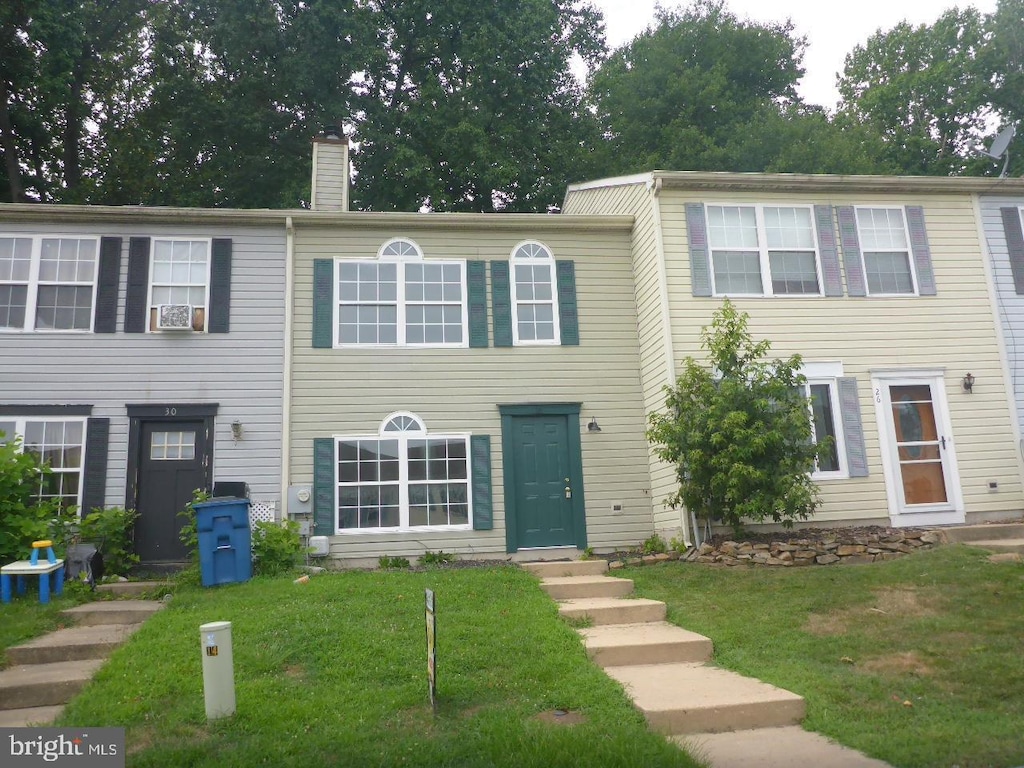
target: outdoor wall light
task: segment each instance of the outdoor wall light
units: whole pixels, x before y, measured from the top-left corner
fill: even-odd
[[[236,442],[242,438],[243,430],[243,424],[238,420],[236,420],[231,423],[231,430],[234,442]]]
[[[964,392],[969,394],[973,392],[973,386],[975,382],[975,378],[972,374],[968,372],[962,379],[962,384]]]
[[[596,417],[592,417],[590,421],[587,426],[588,432],[596,433],[597,432],[602,432],[601,428],[598,424]]]

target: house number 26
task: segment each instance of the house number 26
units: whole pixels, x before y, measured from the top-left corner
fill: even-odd
[[[875,392],[875,401],[880,404],[882,402],[881,398],[880,389],[876,387]]]
[[[176,408],[172,407],[168,407],[166,408],[165,409],[165,416],[176,416],[177,410]]]

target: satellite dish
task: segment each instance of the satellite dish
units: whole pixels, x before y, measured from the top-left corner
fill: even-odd
[[[1008,148],[1015,135],[1015,127],[1011,125],[1000,132],[994,139],[990,148],[986,149],[976,146],[975,151],[997,160],[1003,159],[1004,163],[1000,178],[1006,177],[1009,160]]]

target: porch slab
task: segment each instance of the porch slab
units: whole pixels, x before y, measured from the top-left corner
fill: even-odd
[[[593,560],[540,561],[521,563],[522,567],[537,576],[543,578],[580,576],[604,574],[608,569],[608,562],[602,559]]]

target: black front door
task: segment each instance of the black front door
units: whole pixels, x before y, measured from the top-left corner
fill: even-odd
[[[135,549],[143,562],[172,562],[185,560],[188,554],[178,535],[186,520],[178,514],[191,499],[194,490],[200,488],[208,489],[211,445],[207,420],[192,420],[155,421],[143,420],[139,426],[138,476],[136,491],[136,509],[139,514],[135,524]]]

